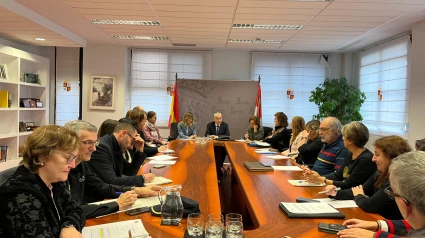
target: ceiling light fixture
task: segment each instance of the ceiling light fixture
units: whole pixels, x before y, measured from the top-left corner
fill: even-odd
[[[41,41],[45,41],[47,39],[43,38],[37,38],[39,37],[33,39],[36,39],[34,40]]]
[[[99,24],[116,25],[134,25],[153,26],[160,26],[160,22],[158,21],[149,21],[131,20],[107,20],[95,19],[91,19],[91,22],[95,24]]]
[[[164,37],[148,36],[124,36],[115,35],[111,36],[115,39],[126,40],[168,40],[168,37]]]
[[[233,24],[232,28],[240,28],[261,29],[280,30],[298,30],[302,28],[304,26],[300,25],[270,25],[252,24]]]
[[[228,42],[235,43],[259,43],[276,44],[283,44],[284,42],[284,40],[270,40],[252,39],[249,40],[245,39],[229,39]]]

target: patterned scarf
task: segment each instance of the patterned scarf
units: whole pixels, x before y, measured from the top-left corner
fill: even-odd
[[[156,127],[156,125],[151,123],[148,120],[146,123],[147,128],[151,131],[150,132],[151,136],[155,138],[156,139],[160,139],[157,132]]]

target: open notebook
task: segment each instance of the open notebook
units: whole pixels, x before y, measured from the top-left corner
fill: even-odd
[[[98,225],[88,227],[84,227],[82,231],[83,238],[97,238],[101,237],[106,238],[124,238],[133,237],[142,238],[146,238],[150,237],[143,224],[139,218],[134,220],[129,220]]]
[[[171,183],[174,182],[170,179],[159,176],[156,176],[152,182],[148,183],[144,183],[144,185],[159,185]]]

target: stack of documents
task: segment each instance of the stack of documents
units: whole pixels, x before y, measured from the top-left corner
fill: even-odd
[[[170,160],[175,159],[178,157],[166,155],[156,155],[158,156],[149,157],[146,159],[155,160]]]
[[[334,208],[328,204],[324,203],[295,203],[281,202],[279,205],[280,209],[281,209],[286,213],[288,217],[293,218],[299,217],[320,218],[345,218],[345,215]]]
[[[266,156],[266,158],[270,158],[276,160],[285,159],[289,159],[292,157],[281,155],[274,155],[272,156]]]
[[[174,165],[176,162],[177,161],[169,160],[152,160],[147,164],[163,165]]]
[[[274,151],[270,151],[270,150],[269,148],[266,148],[262,149],[256,149],[255,152],[259,154],[276,154],[279,152]]]
[[[170,179],[159,176],[156,176],[152,182],[148,183],[143,183],[147,186],[148,185],[160,185],[165,184],[172,183],[172,180]]]
[[[285,171],[302,171],[302,169],[300,167],[296,166],[272,166],[274,170]]]
[[[141,219],[129,220],[98,225],[87,227],[83,227],[82,234],[84,238],[122,238],[135,237],[146,238],[150,237],[148,233],[144,227],[142,222]]]
[[[324,183],[312,183],[308,182],[305,180],[286,180],[294,186],[309,187],[322,187],[327,185]]]

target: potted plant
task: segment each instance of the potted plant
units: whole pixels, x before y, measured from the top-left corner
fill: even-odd
[[[359,111],[366,98],[365,94],[353,85],[348,82],[344,76],[339,79],[332,79],[326,78],[325,82],[321,84],[314,90],[308,100],[318,105],[319,113],[313,116],[313,119],[321,120],[326,117],[331,116],[338,118],[342,124],[346,124],[352,121],[360,121],[363,119]]]

